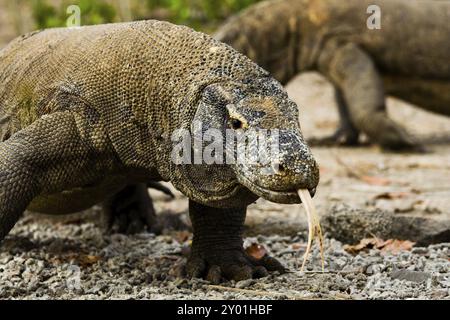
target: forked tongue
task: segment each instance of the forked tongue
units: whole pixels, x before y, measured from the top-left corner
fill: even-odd
[[[324,271],[324,262],[323,243],[323,239],[322,230],[320,224],[320,220],[318,216],[315,208],[313,204],[311,196],[308,190],[304,189],[299,189],[298,194],[301,200],[304,205],[307,215],[308,225],[308,241],[306,250],[303,258],[303,262],[301,268],[301,272],[303,271],[308,257],[310,253],[313,239],[317,236],[319,239],[322,267],[322,271]]]

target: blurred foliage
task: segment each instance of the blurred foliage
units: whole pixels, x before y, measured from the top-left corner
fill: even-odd
[[[46,0],[32,0],[32,10],[35,21],[38,28],[43,28],[60,27],[65,26],[68,16],[66,11],[68,6],[73,5],[79,6],[81,11],[81,25],[103,24],[102,23],[114,22],[117,14],[114,6],[104,1],[98,0],[94,1],[88,0],[60,1],[59,5],[50,4],[50,2]]]
[[[261,0],[175,0],[147,0],[147,7],[150,11],[157,9],[166,9],[168,12],[168,20],[172,21],[179,24],[184,24],[199,28],[204,28],[219,23],[231,15],[236,13],[250,5]]]
[[[65,9],[70,5],[74,4],[79,6],[81,10],[81,25],[87,25],[121,21],[127,19],[137,20],[148,19],[154,19],[167,20],[179,24],[184,24],[203,31],[210,31],[228,17],[253,4],[262,0],[142,0],[65,0],[30,0],[32,3],[32,11],[37,27],[42,28],[65,26],[68,16]]]

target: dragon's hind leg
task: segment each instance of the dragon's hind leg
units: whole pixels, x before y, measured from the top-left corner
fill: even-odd
[[[103,205],[104,221],[107,231],[114,232],[132,234],[145,231],[146,226],[150,227],[156,225],[156,216],[152,200],[148,194],[146,186],[143,184],[137,184],[135,185],[129,185],[106,201]]]
[[[350,116],[349,110],[342,92],[339,88],[335,88],[335,99],[338,109],[340,120],[340,125],[336,132],[329,136],[322,138],[316,138],[314,137],[308,140],[309,144],[313,146],[330,146],[339,145],[350,146],[354,146],[358,145],[360,132],[355,128]]]
[[[103,208],[104,210],[104,223],[107,231],[129,234],[134,234],[146,231],[158,234],[168,229],[186,229],[187,227],[180,219],[178,215],[169,214],[165,215],[156,215],[152,200],[148,192],[148,188],[152,188],[160,191],[173,198],[174,196],[169,189],[156,182],[151,182],[147,184],[141,184],[129,185],[104,202]]]
[[[423,148],[417,140],[399,124],[388,117],[386,110],[385,88],[381,77],[374,63],[369,55],[355,44],[351,43],[343,44],[339,42],[330,42],[323,52],[319,60],[319,69],[337,87],[341,90],[343,99],[348,109],[348,114],[355,129],[367,135],[371,141],[377,143],[386,149],[393,150],[416,151],[423,151]]]

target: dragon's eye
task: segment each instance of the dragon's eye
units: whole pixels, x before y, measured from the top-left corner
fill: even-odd
[[[236,119],[231,119],[231,125],[234,130],[242,129],[243,128],[243,124],[240,120]]]

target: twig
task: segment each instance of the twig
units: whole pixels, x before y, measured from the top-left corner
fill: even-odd
[[[348,176],[354,178],[361,180],[364,180],[364,175],[359,172],[356,170],[348,166],[340,157],[337,153],[333,152],[333,154],[338,164],[340,165],[345,169]]]
[[[348,177],[350,177],[355,178],[364,182],[370,185],[374,185],[381,186],[391,185],[392,181],[388,179],[380,178],[366,175],[359,170],[354,169],[349,166],[340,158],[336,152],[333,152],[334,155],[336,160],[346,171]],[[400,184],[400,182],[395,183]]]

